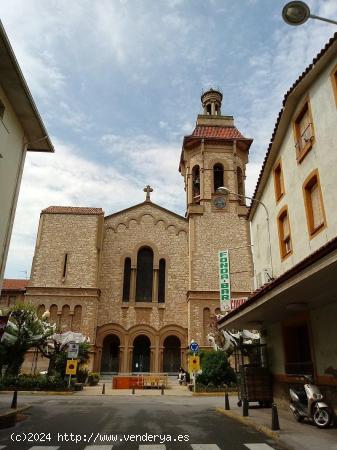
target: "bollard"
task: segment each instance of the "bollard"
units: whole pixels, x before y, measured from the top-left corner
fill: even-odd
[[[273,431],[277,431],[280,430],[279,421],[278,415],[277,406],[274,402],[272,405],[272,429]]]
[[[102,394],[105,394],[105,383],[103,383],[102,392]]]
[[[133,385],[132,390],[132,395],[136,394],[135,393],[135,388]]]
[[[161,395],[164,395],[164,385],[162,385],[161,388]]]
[[[11,405],[11,409],[16,409],[17,407],[17,389],[15,389],[13,395],[13,397]]]
[[[242,416],[245,417],[249,416],[249,404],[247,399],[243,399],[243,405]]]
[[[225,392],[225,410],[230,410],[229,399],[228,392]]]

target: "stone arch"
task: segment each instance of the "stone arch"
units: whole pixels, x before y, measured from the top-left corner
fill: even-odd
[[[139,250],[143,247],[148,247],[152,249],[153,253],[153,265],[154,269],[158,269],[159,267],[159,261],[160,257],[166,257],[160,255],[157,247],[152,241],[144,240],[137,244],[137,245],[131,255],[131,260],[133,265],[134,262],[134,267],[136,267],[137,263],[137,257]]]
[[[82,306],[80,305],[76,305],[74,309],[72,325],[72,330],[75,332],[79,332],[81,331],[82,317]]]
[[[103,344],[101,362],[101,372],[110,372],[116,373],[120,372],[120,362],[121,364],[120,355],[120,338],[115,334],[110,334],[104,337]]]
[[[211,192],[214,193],[214,168],[217,164],[221,164],[223,167],[223,180],[224,186],[228,186],[228,172],[230,169],[228,162],[225,158],[221,159],[215,158],[207,162],[207,171],[211,174],[210,176]]]
[[[46,310],[45,306],[44,304],[40,304],[37,309],[37,314],[40,319]]]
[[[151,372],[151,366],[153,366],[153,352],[150,338],[145,334],[143,333],[136,336],[132,342],[133,346],[132,357],[132,372]]]
[[[187,330],[180,326],[175,324],[171,324],[167,325],[160,330],[159,341],[159,371],[163,372],[166,367],[164,363],[165,351],[165,340],[171,336],[176,337],[180,342],[180,366],[187,370],[187,353],[188,341]]]
[[[177,234],[176,226],[173,224],[169,224],[167,228],[166,229],[168,233]]]
[[[66,304],[62,306],[62,311],[60,321],[60,327],[62,332],[65,331],[70,331],[71,329],[71,321],[70,306]]]
[[[182,237],[186,239],[187,238],[187,234],[186,230],[182,229],[179,229],[177,232],[178,237]]]
[[[172,335],[167,336],[163,342],[163,372],[178,373],[181,366],[181,340],[174,334],[170,334]]]
[[[112,323],[109,323],[104,325],[97,328],[96,341],[96,347],[102,347],[104,338],[109,335],[111,334],[115,334],[119,337],[121,344],[121,345],[125,345],[125,336],[127,332],[121,325]]]
[[[168,226],[168,222],[167,220],[163,218],[160,218],[156,220],[155,223],[156,227],[159,224],[163,223],[164,225],[165,230]]]
[[[140,222],[142,222],[144,218],[150,217],[151,219],[151,225],[154,225],[155,221],[155,217],[151,214],[147,212],[142,214],[139,217]],[[144,223],[146,223],[145,221]]]
[[[120,223],[116,226],[116,230],[117,234],[118,232],[122,232],[126,231],[127,227],[125,223]]]
[[[100,372],[101,366],[102,355],[104,339],[110,335],[116,335],[119,339],[120,344],[119,347],[119,369],[121,372],[125,372],[128,370],[126,365],[125,358],[127,355],[126,347],[128,342],[128,333],[121,325],[113,323],[109,323],[97,328],[96,339],[96,353],[94,363],[94,369],[96,372]]]
[[[50,310],[50,321],[57,324],[58,320],[58,306],[56,304],[52,304],[50,307],[49,312]]]

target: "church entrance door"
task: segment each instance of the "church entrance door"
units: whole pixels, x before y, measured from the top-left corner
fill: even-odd
[[[114,335],[106,336],[103,342],[102,358],[101,363],[101,372],[110,372],[119,373],[119,366],[120,348],[119,350],[120,342],[118,336]]]
[[[149,337],[142,335],[135,338],[133,345],[133,349],[132,372],[150,372],[150,351],[151,343]]]
[[[181,344],[179,339],[175,336],[168,336],[164,341],[163,364],[163,372],[179,372],[181,365]]]

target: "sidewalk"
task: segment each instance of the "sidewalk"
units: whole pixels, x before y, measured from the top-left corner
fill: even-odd
[[[277,432],[271,431],[271,408],[261,408],[251,405],[249,409],[249,417],[242,417],[242,408],[237,407],[237,397],[229,397],[230,407],[230,411],[225,411],[224,408],[217,408],[217,411],[227,416],[239,421],[264,433],[278,442],[282,444],[289,450],[337,450],[337,428],[320,429],[308,422],[300,423],[296,422],[290,410],[278,409],[279,422],[281,430]]]

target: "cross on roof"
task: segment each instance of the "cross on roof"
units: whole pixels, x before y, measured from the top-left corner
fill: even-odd
[[[150,197],[150,193],[154,191],[153,190],[150,185],[147,185],[143,190],[145,193],[146,191],[146,201],[151,201]]]

